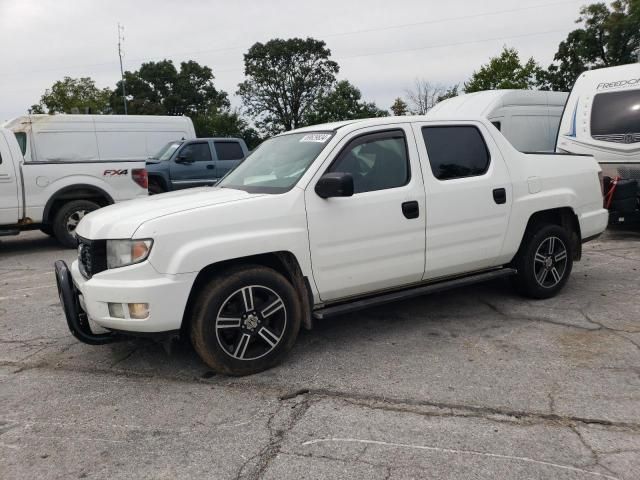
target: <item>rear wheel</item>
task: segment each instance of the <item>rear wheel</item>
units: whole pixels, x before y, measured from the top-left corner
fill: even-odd
[[[191,340],[197,352],[205,363],[217,372],[232,375],[248,375],[262,371],[280,363],[295,343],[301,324],[301,307],[294,287],[279,273],[269,268],[258,266],[246,266],[228,270],[212,278],[204,287],[195,305],[191,326]]]
[[[571,273],[573,261],[573,250],[569,233],[563,228],[557,225],[540,225],[533,228],[526,236],[516,259],[516,267],[518,271],[515,281],[520,292],[529,297],[539,299],[548,298],[554,296],[563,288]]]
[[[52,226],[48,224],[45,224],[40,226],[40,231],[45,234],[49,236],[54,236],[54,234]]]
[[[55,237],[62,245],[68,248],[75,248],[77,245],[76,233],[75,231],[78,224],[85,215],[100,208],[99,204],[86,200],[74,200],[65,204],[56,212],[52,226]]]

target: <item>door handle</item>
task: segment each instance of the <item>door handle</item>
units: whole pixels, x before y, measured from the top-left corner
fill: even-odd
[[[506,194],[506,189],[504,188],[498,188],[493,190],[493,197],[496,204],[505,204],[507,199]]]
[[[5,183],[7,183],[12,181],[12,176],[9,174],[0,174],[0,182]]]
[[[419,217],[419,205],[417,201],[408,201],[403,203],[402,204],[402,211],[404,215],[407,219],[414,219]]]
[[[206,168],[210,170],[213,170],[214,169],[214,165],[209,164],[205,166],[207,167]]]

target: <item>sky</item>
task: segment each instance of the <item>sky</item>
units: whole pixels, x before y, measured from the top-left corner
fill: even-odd
[[[113,87],[120,76],[117,47],[118,38],[117,23],[124,25],[124,70],[137,70],[143,61],[171,59],[178,65],[180,61],[195,60],[212,68],[216,87],[228,93],[234,107],[242,106],[234,93],[243,78],[243,55],[252,44],[273,38],[312,37],[324,40],[340,66],[339,79],[347,79],[360,89],[364,98],[386,109],[418,79],[425,79],[435,84],[449,85],[463,82],[492,56],[499,54],[504,45],[517,48],[523,60],[532,56],[545,68],[552,61],[558,45],[576,25],[580,7],[590,1],[534,0],[326,0],[319,1],[293,0],[0,0],[0,41],[2,56],[0,72],[0,121],[24,114],[54,82],[66,76],[94,78],[98,87]]]

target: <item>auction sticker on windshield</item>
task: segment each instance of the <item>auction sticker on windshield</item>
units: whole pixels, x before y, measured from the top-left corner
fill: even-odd
[[[331,134],[321,134],[318,133],[314,134],[308,134],[301,138],[299,142],[310,142],[323,143],[327,141],[331,136]]]

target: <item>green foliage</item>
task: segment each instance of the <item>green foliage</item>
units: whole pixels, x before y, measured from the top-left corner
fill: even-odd
[[[250,149],[255,148],[262,140],[254,128],[250,127],[237,111],[223,111],[210,114],[198,115],[192,118],[198,137],[239,137],[244,139]]]
[[[174,115],[187,115],[191,117],[208,114],[229,108],[229,101],[225,92],[218,91],[213,84],[214,77],[212,71],[209,67],[199,65],[196,61],[181,62],[179,72],[171,60],[143,63],[138,71],[131,72],[127,71],[124,75],[129,114]],[[117,113],[125,113],[122,98],[122,82],[119,80],[111,98],[112,109]]]
[[[61,113],[87,113],[98,114],[110,112],[109,99],[111,94],[111,90],[107,88],[101,89],[97,88],[94,81],[90,78],[86,77],[78,78],[64,77],[62,81],[56,81],[51,88],[46,90],[39,103],[32,106],[30,110],[31,113],[45,113],[45,108],[48,114]]]
[[[310,111],[305,116],[305,123],[310,125],[345,120],[388,116],[387,112],[378,108],[373,102],[365,102],[361,100],[362,96],[360,90],[349,82],[344,80],[337,83],[334,88],[325,94],[318,98]]]
[[[459,95],[459,85],[457,84],[455,85],[450,87],[446,89],[444,93],[443,93],[437,97],[437,103],[438,103],[444,100],[455,97]]]
[[[254,44],[244,56],[245,74],[246,80],[240,83],[237,94],[241,97],[246,112],[254,117],[256,124],[263,132],[271,134],[303,126],[305,116],[311,110],[317,99],[323,96],[335,82],[335,76],[339,70],[338,64],[329,59],[331,53],[324,42],[310,38],[304,39],[294,38],[288,40],[274,39],[267,42]]]
[[[390,109],[395,116],[401,116],[408,115],[409,112],[407,103],[399,97],[397,98],[396,98]]]
[[[465,92],[468,93],[485,90],[502,89],[534,89],[538,84],[538,80],[541,74],[542,70],[532,57],[526,63],[522,64],[516,49],[505,46],[500,56],[491,58],[488,64],[481,66],[480,70],[474,72],[472,76],[464,85]]]
[[[570,90],[578,77],[584,70],[627,64],[637,61],[637,53],[640,48],[640,0],[618,0],[611,3],[610,7],[603,3],[597,3],[582,7],[576,23],[583,24],[583,27],[570,32],[565,40],[561,42],[554,57],[554,62],[543,75],[544,87],[555,90],[566,91]]]

